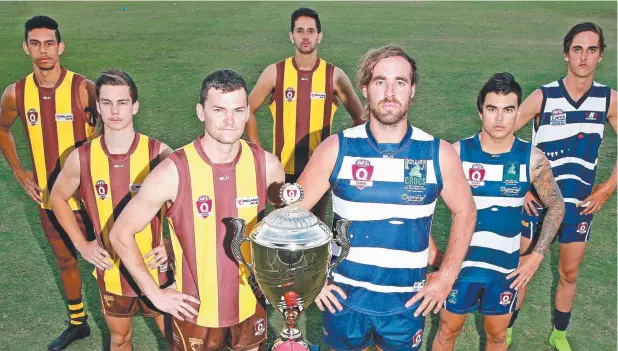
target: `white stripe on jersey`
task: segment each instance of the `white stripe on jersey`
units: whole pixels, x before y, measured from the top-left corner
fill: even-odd
[[[558,81],[554,81],[550,83],[549,83],[543,86],[546,87],[557,87],[559,86],[559,82]]]
[[[563,97],[559,98],[547,98],[546,100],[544,112],[549,113],[556,109],[560,109],[564,112],[579,111],[586,111],[605,112],[606,108],[606,97],[588,97],[582,104],[578,109],[574,107]]]
[[[413,133],[412,131],[411,139],[417,140],[420,141],[433,141],[434,137],[431,135],[418,128],[413,128]]]
[[[546,142],[558,141],[572,137],[580,133],[591,134],[599,134],[602,139],[605,125],[596,123],[570,123],[563,125],[541,125],[538,129],[535,135],[535,145]]]
[[[549,160],[550,164],[552,168],[563,165],[567,163],[575,163],[581,165],[586,168],[592,170],[594,170],[597,165],[598,161],[598,159],[596,159],[594,163],[589,162],[584,160],[580,158],[572,157],[564,157],[557,159],[553,160]]]
[[[465,261],[462,265],[462,269],[468,267],[475,267],[487,269],[497,271],[501,273],[508,274],[514,271],[516,269],[506,269],[499,266],[498,266],[484,262],[474,261]]]
[[[462,164],[467,181],[470,175],[468,171],[473,165],[478,164],[482,165],[483,169],[485,172],[483,179],[483,181],[494,181],[499,182],[503,181],[504,165],[497,165],[487,164],[476,162],[463,161]],[[520,165],[519,180],[521,182],[527,182],[527,174],[528,174],[526,165]]]
[[[592,184],[586,182],[581,178],[575,175],[569,174],[564,174],[557,177],[555,177],[555,181],[557,182],[564,179],[573,179],[577,180],[582,183],[589,186]]]
[[[332,198],[333,208],[333,212],[345,219],[353,221],[360,221],[383,220],[393,218],[418,219],[431,216],[434,212],[436,200],[429,204],[425,205],[407,205],[395,204],[373,203],[365,203],[349,201],[340,198],[333,193]]]
[[[343,136],[346,138],[368,138],[368,136],[366,130],[365,124],[364,124],[351,128],[345,129],[343,132]]]
[[[378,285],[367,282],[359,281],[348,278],[336,273],[333,273],[333,277],[335,282],[343,283],[357,287],[361,287],[371,291],[385,293],[406,293],[415,292],[419,291],[419,287],[408,287],[394,286]]]
[[[345,156],[342,162],[340,170],[337,179],[351,180],[354,179],[352,170],[353,166],[359,159],[368,160],[373,168],[373,172],[369,180],[373,182],[379,181],[390,182],[404,182],[405,173],[404,166],[405,159],[355,157]],[[427,172],[426,184],[436,184],[437,182],[434,169],[433,160],[426,160]]]
[[[480,196],[473,196],[474,201],[476,205],[477,210],[481,210],[496,206],[497,207],[516,207],[523,206],[524,202],[524,197],[502,197]]]
[[[571,203],[576,205],[582,201],[583,200],[581,200],[574,198],[564,198],[564,202],[567,203]],[[580,207],[587,207],[589,204],[589,202],[584,204]]]
[[[429,253],[428,248],[420,252],[414,252],[374,247],[351,247],[346,259],[353,262],[385,268],[402,268],[413,269],[426,268],[428,263]]]
[[[487,248],[504,252],[510,254],[519,251],[520,247],[520,235],[510,238],[504,237],[493,232],[485,231],[474,232],[470,245],[470,246]]]

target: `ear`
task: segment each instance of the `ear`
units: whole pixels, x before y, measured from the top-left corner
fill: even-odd
[[[137,113],[139,109],[139,101],[135,101],[133,104],[132,108],[133,110],[133,115],[137,114]]]
[[[481,112],[478,112],[479,117],[481,121],[483,121],[483,117]]]
[[[294,45],[294,40],[293,33],[291,32],[289,32],[289,38],[292,44],[293,43]]]
[[[321,41],[323,37],[323,32],[321,32],[318,34],[318,38],[317,43],[319,44]]]
[[[365,98],[366,100],[367,98],[367,86],[365,85],[366,86],[361,86],[361,91],[363,95]]]
[[[416,84],[413,84],[412,86],[412,90],[410,98],[411,99],[415,96]]]
[[[65,46],[64,42],[60,42],[58,45],[59,49],[58,51],[58,55],[61,55],[64,51],[66,47]]]
[[[205,122],[205,118],[204,107],[200,104],[198,103],[196,106],[196,110],[198,118],[201,122]]]
[[[96,102],[96,108],[100,118],[101,114],[102,116],[101,111],[100,104],[98,100]]]
[[[563,53],[564,59],[565,62],[569,62],[569,57],[568,53]]]
[[[22,48],[26,54],[30,56],[30,54],[28,48],[28,44],[25,42],[22,43]]]

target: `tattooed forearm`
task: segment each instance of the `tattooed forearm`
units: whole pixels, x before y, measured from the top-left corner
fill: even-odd
[[[536,253],[544,254],[549,247],[557,232],[563,219],[565,212],[565,207],[563,198],[559,188],[553,176],[549,162],[543,153],[538,148],[533,148],[531,158],[531,175],[532,183],[535,188],[540,200],[547,207],[547,211],[535,249]]]

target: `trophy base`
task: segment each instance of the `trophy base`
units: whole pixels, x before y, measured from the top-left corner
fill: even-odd
[[[320,346],[316,344],[310,344],[305,341],[293,341],[289,340],[283,341],[281,339],[277,339],[271,344],[267,344],[266,349],[268,351],[320,351]]]

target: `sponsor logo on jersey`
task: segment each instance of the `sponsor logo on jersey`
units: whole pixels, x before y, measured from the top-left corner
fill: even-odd
[[[27,119],[29,123],[33,126],[37,124],[38,122],[39,116],[38,112],[34,109],[29,109],[27,113]]]
[[[355,164],[352,165],[352,178],[353,178],[350,182],[351,186],[356,186],[359,190],[365,189],[364,188],[373,186],[373,181],[371,180],[373,173],[375,167],[371,164],[369,160],[364,159],[358,159]]]
[[[513,293],[509,291],[505,291],[500,294],[500,299],[499,303],[504,306],[511,304],[511,303],[513,299]]]
[[[55,114],[55,120],[58,122],[72,122],[74,118],[73,119],[73,114]]]
[[[260,197],[257,196],[253,197],[236,198],[236,208],[240,208],[257,206],[259,202],[259,198]]]
[[[470,167],[468,171],[469,179],[469,184],[474,188],[478,188],[479,186],[483,186],[485,185],[484,180],[485,173],[486,171],[481,164],[473,164],[471,168]]]
[[[426,196],[424,195],[411,195],[406,193],[402,193],[404,194],[401,194],[401,200],[407,203],[414,204],[420,204],[424,203]]]
[[[408,191],[413,192],[425,192],[426,179],[427,167],[427,160],[422,160],[404,159],[404,182],[405,184],[404,188]]]
[[[135,183],[129,185],[129,189],[131,193],[138,193],[140,189],[142,184],[140,182],[139,184]]]
[[[290,102],[295,99],[295,91],[292,87],[288,87],[285,91],[285,96],[287,101]]]
[[[196,206],[199,217],[206,218],[210,216],[212,211],[212,199],[205,195],[201,195],[203,196],[199,196],[197,201],[196,202]]]
[[[265,321],[263,318],[259,318],[255,323],[254,325],[255,331],[255,336],[259,336],[263,335],[266,329],[266,326]]]
[[[108,196],[108,184],[103,180],[98,180],[95,184],[95,190],[100,199],[106,199]]]
[[[566,113],[561,109],[555,109],[551,111],[550,121],[550,125],[565,125],[566,123]]]
[[[310,95],[310,99],[326,100],[326,93],[321,93],[311,92]]]
[[[578,233],[582,235],[586,234],[588,232],[588,228],[589,224],[586,222],[582,222],[577,225],[577,233]]]
[[[504,186],[500,187],[500,192],[502,196],[511,197],[520,196],[521,190],[523,188],[519,187],[511,187]]]
[[[414,347],[415,348],[420,346],[422,341],[423,329],[419,329],[413,336],[413,343],[412,347]]]
[[[505,165],[503,169],[503,182],[507,185],[517,185],[519,182],[519,172],[520,170],[519,163],[515,161],[508,161]]]
[[[458,301],[457,300],[458,289],[453,289],[450,293],[448,297],[448,302],[454,304]]]
[[[198,338],[194,338],[190,337],[189,339],[189,343],[192,351],[197,351],[202,349],[203,341],[202,339]]]
[[[585,119],[588,120],[596,120],[598,116],[598,113],[596,112],[588,112]]]

